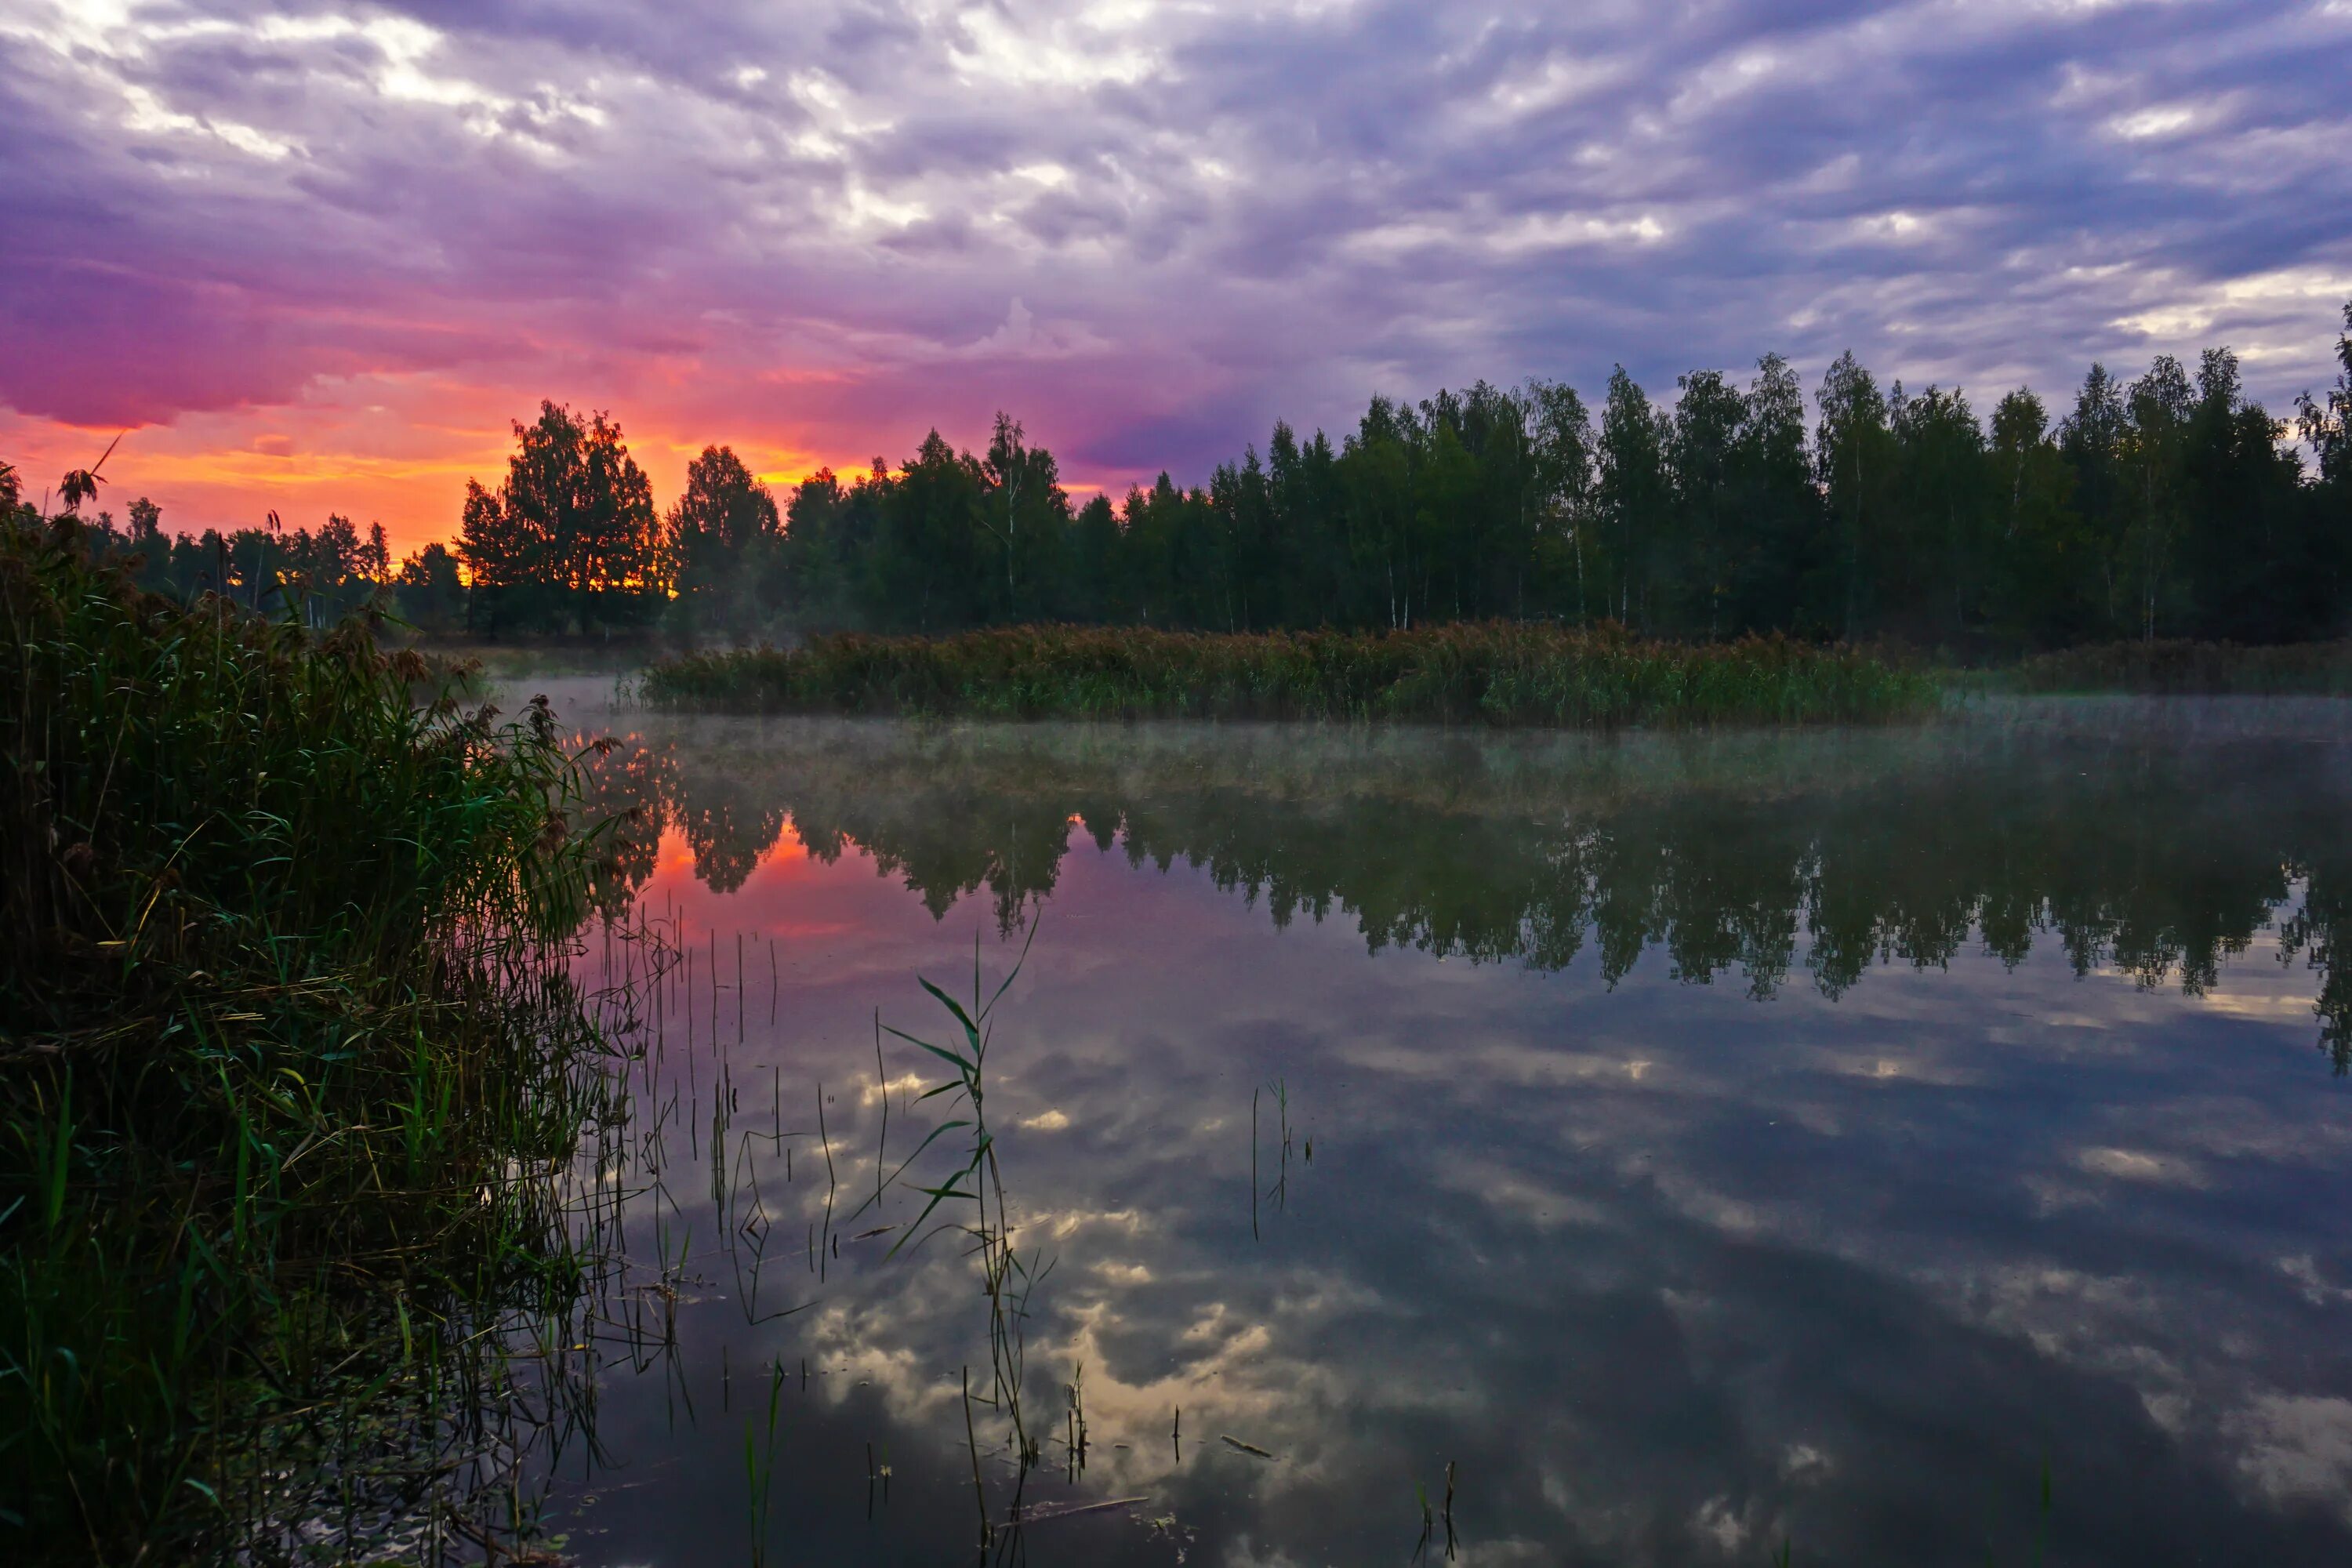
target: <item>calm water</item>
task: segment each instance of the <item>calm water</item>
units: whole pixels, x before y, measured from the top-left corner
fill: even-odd
[[[951,729],[573,714],[625,738],[602,772],[603,807],[639,806],[609,907],[690,955],[662,983],[657,1048],[638,1067],[639,1117],[613,1171],[625,1258],[593,1347],[595,1432],[564,1447],[551,1502],[584,1563],[954,1563],[976,1557],[984,1506],[999,1557],[1042,1563],[1370,1563],[1445,1559],[1472,1563],[1767,1562],[1787,1539],[1799,1563],[2090,1563],[2352,1562],[2351,979],[2331,965],[2352,909],[2352,735],[2335,709],[2056,707],[1911,733],[1591,741],[1239,729]],[[970,1002],[976,950],[984,999],[1028,952],[993,1014],[983,1104],[1026,1302],[982,1292],[983,1255],[952,1231],[890,1252],[972,1146],[952,1096],[916,1100],[952,1069],[881,1026],[954,1046],[961,1032],[919,976]],[[1029,1467],[992,1369],[1018,1349]],[[976,1205],[949,1198],[925,1226],[977,1224]],[[637,962],[597,937],[589,967]]]

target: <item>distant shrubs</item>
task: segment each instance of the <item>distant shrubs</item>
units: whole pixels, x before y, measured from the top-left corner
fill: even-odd
[[[2119,692],[2166,695],[2352,695],[2352,640],[2258,647],[2178,638],[2093,645],[2033,656],[2000,679],[2000,683],[2028,692]]]
[[[1493,622],[1381,634],[1326,632],[1220,635],[1119,628],[1036,626],[969,632],[935,639],[845,635],[813,638],[802,647],[690,655],[656,664],[643,679],[644,697],[657,707],[805,713],[970,715],[1005,718],[1179,718],[1400,721],[1602,728],[1641,724],[1863,722],[1900,719],[1931,710],[1939,696],[1932,677],[1861,649],[1761,637],[1713,645],[1643,641],[1617,629],[1575,630],[1549,625]]]

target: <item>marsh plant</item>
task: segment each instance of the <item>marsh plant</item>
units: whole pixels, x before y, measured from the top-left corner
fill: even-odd
[[[1938,690],[1930,676],[1872,650],[1769,637],[1711,644],[1643,640],[1614,628],[1575,629],[1544,623],[1491,622],[1382,633],[1309,632],[1219,634],[1068,626],[1013,627],[938,637],[818,637],[790,651],[769,648],[685,656],[654,665],[640,688],[655,707],[795,713],[964,715],[1005,718],[1171,718],[1402,721],[1578,728],[1725,723],[1872,722],[1921,716],[1935,710]]]
[[[496,1490],[495,1475],[451,1452],[511,1446],[480,1414],[499,1405],[498,1345],[576,1301],[583,1261],[561,1203],[561,1176],[584,1133],[614,1111],[604,1043],[555,945],[583,911],[593,836],[569,829],[577,769],[542,704],[509,725],[446,694],[416,700],[420,661],[384,655],[360,624],[323,636],[206,598],[188,605],[138,590],[125,569],[95,563],[73,525],[17,515],[0,529],[0,1556],[15,1562],[170,1562],[346,1555],[360,1516],[427,1520],[409,1556],[435,1556],[460,1536],[510,1542],[529,1510],[509,1496],[494,1520],[456,1507],[453,1492]]]
[[[898,1183],[933,1142],[956,1132],[962,1163],[929,1186],[914,1181],[914,1191],[929,1200],[890,1248],[890,1257],[948,1231],[963,1237],[979,1265],[987,1305],[991,1383],[983,1394],[973,1394],[969,1367],[962,1373],[962,1397],[982,1547],[993,1542],[998,1528],[983,1480],[971,1411],[975,1405],[990,1408],[1005,1425],[1015,1466],[1014,1494],[1004,1517],[1018,1531],[1027,1474],[1043,1460],[1044,1438],[1024,1415],[1025,1329],[1033,1292],[1052,1269],[1053,1262],[1034,1252],[1024,1258],[1013,1242],[1017,1228],[1008,1207],[996,1146],[986,1115],[986,1066],[996,1008],[1025,964],[1028,946],[992,992],[984,991],[976,942],[971,1004],[961,1003],[926,978],[919,983],[955,1025],[953,1042],[944,1046],[893,1027],[887,1032],[949,1065],[953,1074],[924,1091],[919,1100],[940,1100],[950,1115],[932,1128],[892,1173],[891,1184]],[[1082,1445],[1077,1384],[1066,1385],[1072,1468]]]

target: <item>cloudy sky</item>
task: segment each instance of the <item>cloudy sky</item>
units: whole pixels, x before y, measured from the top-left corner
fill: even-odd
[[[693,449],[725,440],[772,479],[908,453],[928,426],[971,444],[1001,405],[1060,455],[1072,480],[1118,487],[1164,467],[1191,480],[1282,416],[1344,426],[1370,394],[1546,374],[1596,390],[1620,360],[1663,398],[1677,372],[1788,353],[1812,381],[1848,345],[1884,376],[2063,395],[2093,357],[2133,372],[2156,353],[2231,342],[2273,408],[2326,377],[2352,256],[2352,0],[2270,5],[2029,0],[1484,5],[1338,0],[407,0],[404,5],[12,0],[0,8],[0,454],[44,485],[129,427],[107,495],[152,494],[179,527],[346,511],[412,544],[451,529],[465,475],[496,470],[511,419],[546,397],[612,410],[667,497]]]

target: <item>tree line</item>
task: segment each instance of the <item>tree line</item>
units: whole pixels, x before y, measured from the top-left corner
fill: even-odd
[[[978,454],[929,434],[909,458],[845,477],[824,468],[778,498],[729,447],[705,447],[666,512],[612,418],[543,403],[495,489],[469,481],[456,538],[391,564],[381,540],[337,516],[314,533],[270,527],[165,540],[152,502],[132,502],[126,530],[97,514],[110,547],[140,553],[154,585],[326,612],[383,593],[420,626],[477,633],[666,630],[687,637],[749,637],[784,628],[941,633],[988,625],[1060,621],[1223,630],[1409,627],[1444,620],[1538,618],[1694,638],[1780,631],[1809,638],[1893,638],[1965,653],[2170,636],[2269,643],[2341,634],[2352,595],[2352,307],[2347,303],[2335,384],[2281,418],[2246,396],[2233,353],[2209,348],[2191,368],[2167,353],[2127,381],[2094,363],[2063,407],[2016,388],[1982,414],[1960,388],[1884,385],[1849,353],[1829,366],[1810,397],[1788,361],[1768,353],[1746,377],[1693,370],[1662,405],[1620,365],[1595,405],[1558,381],[1441,392],[1415,405],[1376,395],[1351,432],[1303,436],[1285,423],[1192,488],[1171,479],[1075,501],[1052,454],[1001,413]]]

